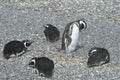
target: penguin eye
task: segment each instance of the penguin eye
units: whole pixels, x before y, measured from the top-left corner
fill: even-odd
[[[80,26],[80,30],[86,29],[87,26],[86,26],[85,22],[80,20],[79,22]]]
[[[30,65],[34,65],[36,63],[32,62],[31,61]]]
[[[33,62],[32,60],[29,64],[30,66],[34,66],[35,64],[34,60]]]
[[[24,44],[25,47],[29,47],[31,44],[32,43],[26,42]]]
[[[31,66],[35,66],[35,60],[31,60],[29,64]]]
[[[48,27],[50,26],[46,25],[47,28],[50,28]]]
[[[26,46],[30,46],[30,43],[26,43]]]

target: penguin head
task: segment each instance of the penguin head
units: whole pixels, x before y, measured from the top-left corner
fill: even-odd
[[[36,59],[34,58],[32,58],[28,64],[29,66],[35,68],[36,64]]]
[[[82,31],[86,29],[87,27],[86,22],[82,20],[80,20],[78,21],[79,25],[79,30]]]
[[[9,60],[7,59],[9,59],[11,54],[8,53],[3,55],[5,59]]]
[[[53,25],[49,24],[47,24],[43,26],[46,30],[47,29],[51,27],[53,27]]]
[[[26,48],[30,46],[34,41],[28,40],[23,40],[22,42]]]
[[[100,50],[98,47],[94,47],[90,49],[88,53],[88,56],[90,56],[94,54]]]

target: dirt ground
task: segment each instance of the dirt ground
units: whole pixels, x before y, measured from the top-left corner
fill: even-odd
[[[118,0],[0,0],[0,47],[1,51],[0,58],[0,80],[120,80],[120,1]],[[68,23],[79,19],[83,19],[86,21],[87,25],[87,29],[84,31],[80,33],[79,46],[84,46],[75,52],[71,53],[67,53],[60,51],[59,53],[58,49],[60,48],[61,44],[61,40],[62,34],[65,28]],[[6,43],[12,40],[23,40],[25,39],[29,39],[35,41],[29,48],[30,51],[20,57],[16,58],[12,58],[8,60],[5,60],[2,55],[3,48]],[[39,76],[31,71],[33,69],[26,65],[27,64],[31,58],[40,56],[41,57],[44,56],[48,57],[54,61],[55,65],[54,73],[52,77],[53,78],[47,78]],[[110,58],[110,63],[101,66],[90,68],[88,68],[86,63],[88,58],[88,52],[93,46],[106,48],[109,51],[111,59]],[[61,35],[59,41],[50,44],[49,46],[50,50],[48,52],[48,49],[45,37],[43,33],[44,30],[43,25],[47,24],[49,23],[57,27],[60,31]]]

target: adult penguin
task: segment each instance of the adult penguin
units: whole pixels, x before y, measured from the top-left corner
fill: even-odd
[[[83,20],[79,20],[72,22],[68,24],[64,31],[62,38],[62,48],[61,49],[68,51],[66,52],[71,52],[75,51],[78,43],[79,36],[79,32],[86,29],[87,26],[85,21]]]

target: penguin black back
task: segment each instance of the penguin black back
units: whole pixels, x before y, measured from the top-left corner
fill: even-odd
[[[47,24],[43,27],[45,27],[44,33],[47,40],[48,41],[53,42],[58,40],[60,35],[60,33],[58,29],[54,26],[50,24]]]
[[[32,58],[29,63],[29,65],[33,67],[34,68],[36,68],[39,72],[39,74],[43,73],[44,75],[41,76],[50,77],[52,76],[52,72],[54,68],[54,62],[48,58],[46,57],[35,57],[37,58]]]
[[[88,67],[97,66],[102,65],[109,62],[110,60],[110,55],[108,51],[104,48],[100,48],[97,47],[93,48],[89,51],[89,58],[87,63]]]

